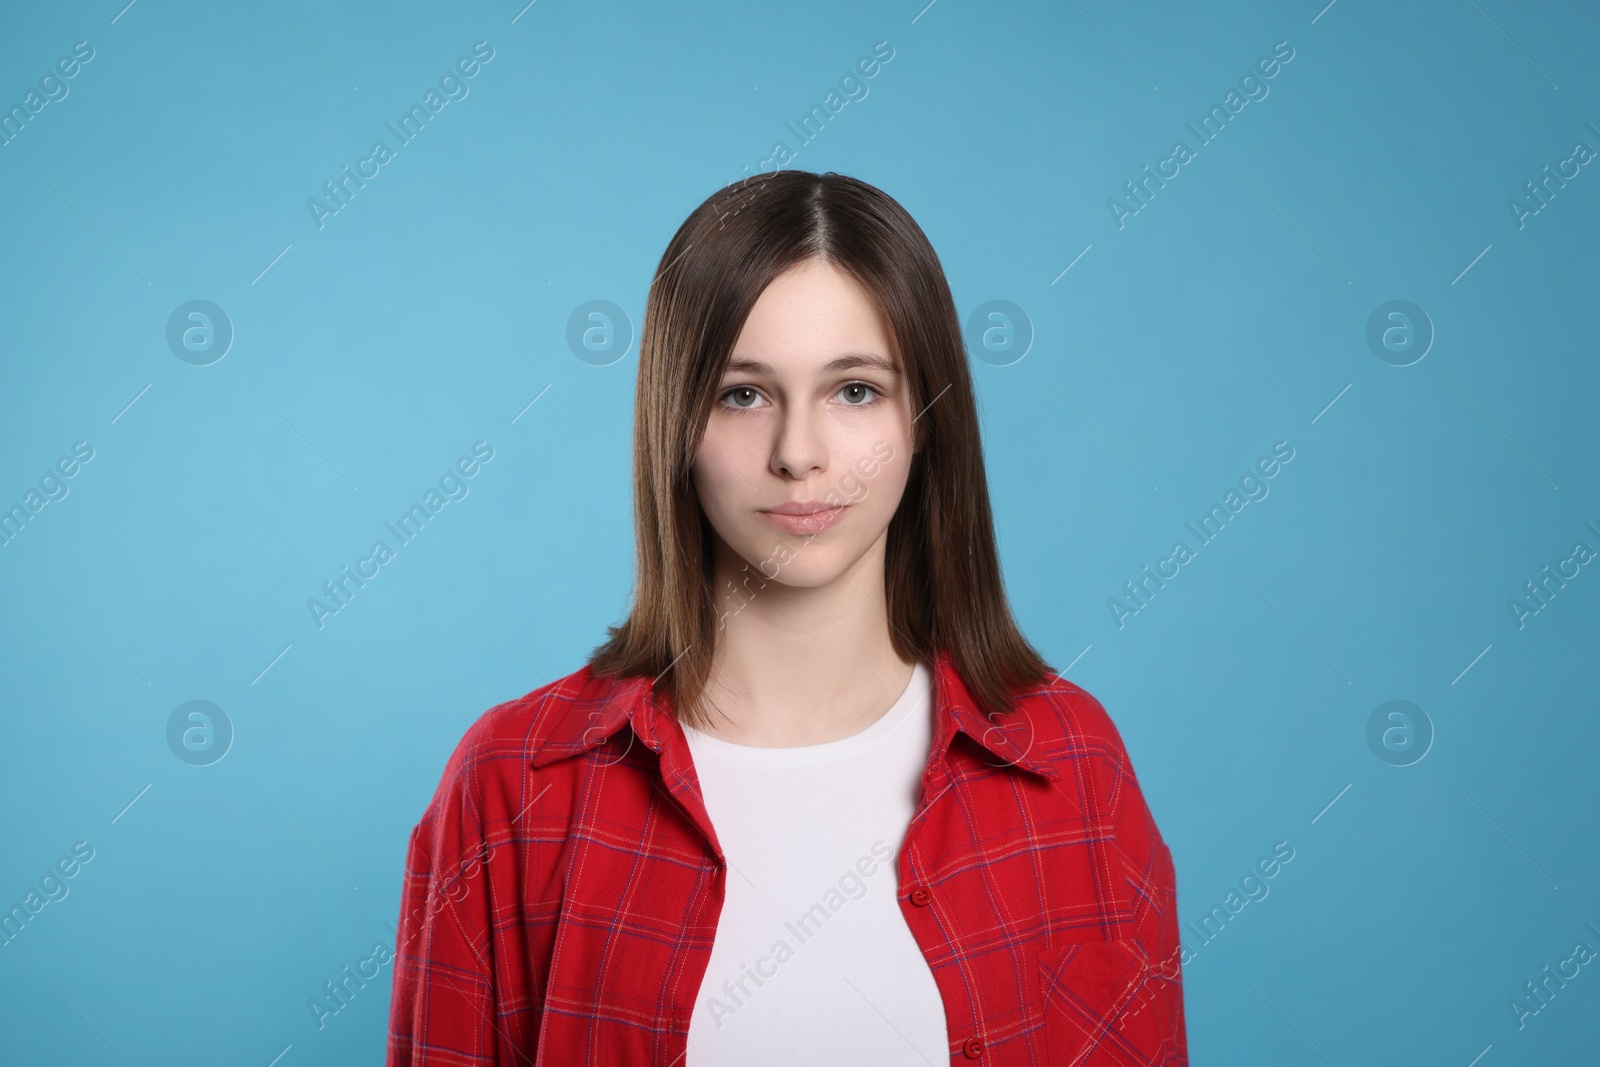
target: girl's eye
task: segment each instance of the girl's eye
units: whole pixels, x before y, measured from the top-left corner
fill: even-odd
[[[859,402],[847,399],[847,406],[869,406],[875,399],[881,395],[875,387],[863,382],[853,382],[847,384],[840,389],[840,394],[850,394],[854,396],[861,396],[867,393]]]
[[[741,409],[748,409],[755,406],[755,402],[761,399],[759,393],[751,387],[745,386],[731,388],[721,396],[724,401],[733,400],[730,406]]]

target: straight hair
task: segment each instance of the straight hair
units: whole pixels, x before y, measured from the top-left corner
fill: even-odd
[[[1018,694],[1055,673],[1017,628],[1007,600],[997,555],[973,389],[958,315],[939,259],[922,230],[900,204],[873,185],[841,174],[779,169],[726,186],[697,206],[670,240],[649,290],[641,333],[634,422],[633,472],[636,572],[630,613],[591,654],[590,669],[598,676],[649,675],[679,721],[703,728],[710,718],[699,705],[708,683],[718,632],[712,565],[713,532],[692,485],[691,470],[733,347],[758,297],[779,274],[810,259],[822,260],[854,279],[875,301],[897,346],[913,412],[913,451],[905,492],[887,531],[885,582],[890,641],[901,660],[932,663],[935,651],[945,649],[982,714],[1009,713]]]

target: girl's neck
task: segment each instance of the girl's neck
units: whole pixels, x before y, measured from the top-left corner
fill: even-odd
[[[702,703],[712,722],[703,732],[734,743],[763,747],[785,747],[825,743],[858,733],[888,709],[908,685],[914,664],[900,659],[889,638],[881,546],[825,585],[805,587],[784,585],[781,576],[738,586],[738,598],[719,607],[722,624]],[[730,574],[718,586],[725,592]]]

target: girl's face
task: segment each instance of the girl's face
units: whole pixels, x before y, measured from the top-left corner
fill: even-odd
[[[881,569],[887,529],[902,497],[910,467],[912,416],[894,342],[872,299],[855,281],[821,259],[804,261],[777,277],[759,296],[731,352],[692,472],[698,498],[720,542],[715,555],[719,580],[733,578],[744,562],[767,579],[797,588],[830,584],[874,553],[864,565]]]

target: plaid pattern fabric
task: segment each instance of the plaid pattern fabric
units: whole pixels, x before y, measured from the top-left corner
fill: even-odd
[[[682,1066],[689,1018],[711,951],[728,871],[704,806],[684,734],[649,678],[599,679],[586,666],[558,681],[490,710],[468,729],[409,843],[398,935],[387,1064],[391,1067],[441,1067],[593,1064]],[[945,1007],[952,1065],[1187,1066],[1173,864],[1140,792],[1118,731],[1094,697],[1062,679],[1022,695],[1015,711],[992,721],[980,714],[945,651],[934,662],[934,734],[919,801],[897,861],[899,906],[935,977]],[[849,1061],[849,1051],[827,1046],[827,1020],[818,1019],[819,1059]]]

